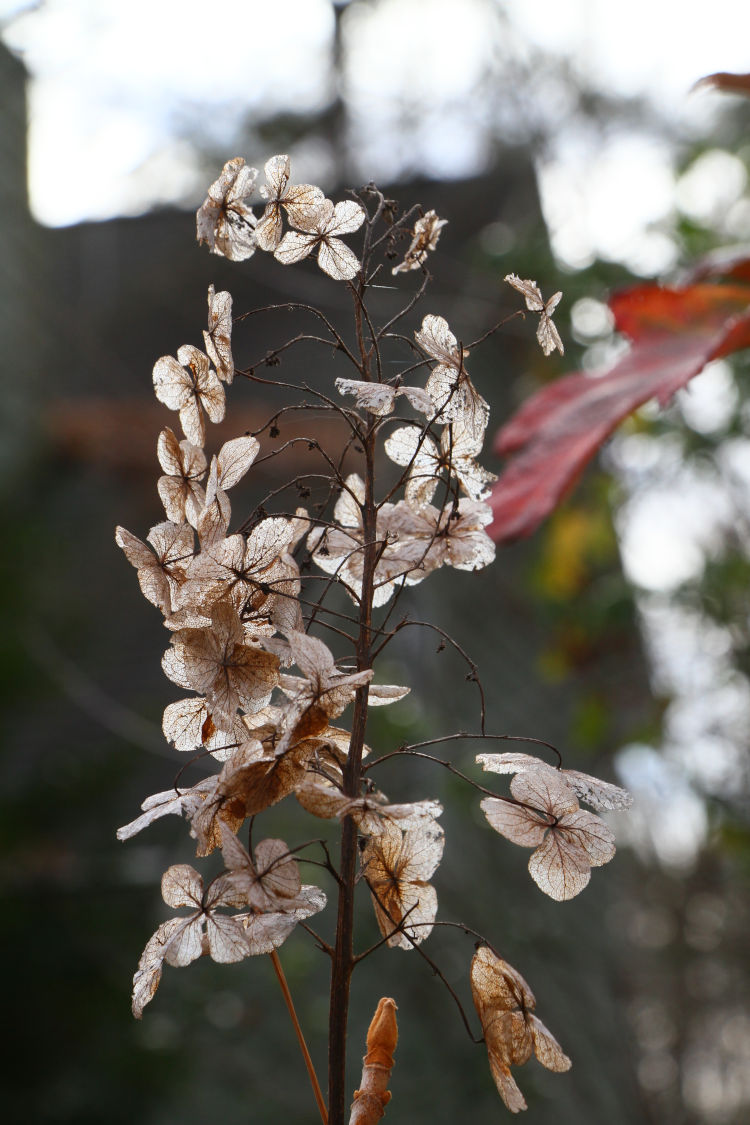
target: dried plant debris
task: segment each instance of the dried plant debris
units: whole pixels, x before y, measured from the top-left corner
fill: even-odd
[[[398,704],[410,687],[379,680],[374,659],[403,625],[390,611],[403,592],[445,565],[465,573],[485,568],[495,559],[488,499],[495,476],[480,464],[490,409],[468,372],[469,353],[442,315],[426,314],[417,328],[398,324],[421,298],[422,289],[379,325],[367,298],[399,240],[411,242],[392,275],[422,271],[446,223],[435,212],[399,214],[372,184],[336,203],[314,184],[294,182],[288,154],[268,158],[253,210],[258,173],[239,157],[227,162],[197,213],[197,236],[215,254],[241,263],[259,250],[287,267],[313,258],[353,304],[353,330],[340,331],[329,314],[310,303],[269,305],[265,312],[297,312],[316,323],[265,355],[269,370],[295,344],[323,345],[336,363],[329,392],[279,380],[301,397],[290,409],[330,411],[350,435],[344,449],[326,449],[320,440],[296,436],[269,448],[262,434],[277,436],[286,405],[257,433],[240,434],[207,451],[210,423],[224,420],[227,393],[263,377],[234,365],[234,332],[246,327],[228,291],[210,286],[202,350],[189,342],[154,363],[152,379],[157,400],[178,413],[183,435],[166,425],[157,438],[158,492],[167,519],[151,528],[145,541],[119,526],[115,540],[135,569],[143,595],[161,611],[169,640],[161,667],[180,693],[163,711],[163,733],[183,761],[193,753],[206,776],[153,794],[117,836],[126,841],[168,815],[185,819],[198,859],[225,865],[209,882],[190,864],[171,865],[162,877],[162,898],[177,914],[162,922],[145,945],[133,982],[133,1012],[139,1019],[159,986],[164,964],[183,968],[204,955],[225,964],[276,951],[296,928],[332,956],[336,975],[345,942],[328,945],[306,921],[327,905],[324,890],[301,879],[312,850],[340,898],[339,912],[352,912],[357,883],[369,890],[382,945],[407,951],[423,945],[437,921],[438,896],[433,882],[445,844],[438,800],[382,793],[369,769],[407,752],[463,772],[425,751],[429,742],[371,749],[364,741],[370,707]],[[532,852],[528,868],[540,888],[557,901],[574,897],[615,853],[612,832],[597,815],[580,809],[579,800],[597,809],[625,809],[631,801],[625,790],[578,771],[553,767],[529,754],[479,754],[477,760],[489,774],[511,775],[509,795],[485,796],[480,805],[493,829]],[[571,1064],[534,1012],[535,999],[519,974],[482,944],[471,962],[472,991],[499,1092],[512,1112],[526,1107],[510,1071],[535,1054],[552,1071]],[[381,1000],[368,1034],[363,1080],[352,1105],[352,1123],[374,1125],[384,1111],[397,1036],[394,1000]],[[312,817],[301,846],[261,834],[258,817],[293,796],[301,817]],[[269,487],[257,467],[304,440],[319,463],[310,474]],[[546,354],[563,345],[551,318],[561,294],[544,302],[536,282],[506,277],[540,318],[538,339]],[[340,830],[346,871],[322,835]],[[476,668],[457,643],[450,642],[469,667],[467,680],[478,680]],[[241,505],[252,491],[265,497],[253,511]],[[288,503],[289,492],[309,503],[309,510]],[[338,997],[334,1021],[346,1023]]]
[[[506,962],[496,956],[488,946],[480,945],[471,963],[471,985],[474,1004],[480,1019],[490,1062],[490,1069],[500,1095],[508,1109],[515,1113],[527,1108],[526,1102],[511,1073],[511,1066],[520,1066],[527,1062],[533,1053],[548,1070],[563,1072],[570,1068],[571,1062],[544,1024],[534,1014],[535,998],[522,976]]]

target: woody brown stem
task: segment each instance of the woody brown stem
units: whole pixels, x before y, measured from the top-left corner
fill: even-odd
[[[329,1105],[330,1125],[344,1125],[348,1100],[346,1089],[346,1053],[350,984],[355,961],[353,949],[354,903],[357,855],[357,829],[351,818],[346,817],[342,823],[340,877],[336,938],[332,968],[329,1019]],[[363,443],[365,458],[365,499],[362,508],[363,540],[363,573],[356,652],[358,670],[370,669],[372,660],[372,605],[378,546],[376,540],[376,507],[374,497],[375,425],[371,423]],[[363,685],[356,693],[348,757],[343,772],[343,793],[351,797],[359,796],[362,778],[362,760],[368,709],[368,685]],[[365,282],[361,281],[353,294],[362,379],[369,379],[371,354],[364,340],[362,302]],[[366,254],[363,254],[362,278],[366,272]]]

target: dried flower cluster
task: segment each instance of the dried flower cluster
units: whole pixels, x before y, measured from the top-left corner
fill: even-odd
[[[328,1111],[332,1124],[343,1120],[347,994],[352,973],[355,884],[359,879],[369,891],[383,944],[408,951],[419,947],[436,923],[437,895],[431,881],[444,854],[439,802],[428,799],[392,804],[370,780],[364,738],[369,707],[398,703],[409,687],[375,683],[374,657],[402,627],[374,624],[373,612],[444,565],[469,572],[489,565],[496,551],[486,531],[492,515],[486,501],[494,476],[479,463],[490,411],[465,367],[468,355],[442,316],[426,315],[410,339],[394,329],[424,291],[428,278],[425,263],[445,222],[430,211],[383,224],[386,201],[373,186],[336,205],[316,185],[291,183],[289,157],[278,154],[266,163],[260,216],[248,205],[258,174],[239,157],[227,163],[197,214],[197,235],[215,253],[240,262],[261,249],[286,266],[315,254],[320,268],[352,292],[357,348],[316,309],[324,336],[298,336],[332,347],[352,365],[351,378],[338,378],[316,402],[341,417],[361,455],[361,471],[344,471],[341,450],[320,450],[328,489],[312,511],[300,508],[270,516],[263,505],[232,530],[231,490],[252,476],[259,454],[273,455],[262,430],[229,440],[208,460],[205,423],[224,419],[225,389],[239,376],[252,382],[255,369],[234,367],[231,295],[209,289],[204,351],[189,343],[155,362],[152,379],[157,399],[177,413],[184,437],[165,427],[157,439],[158,491],[166,517],[142,540],[120,527],[115,539],[135,569],[144,596],[160,610],[171,639],[161,663],[168,679],[186,694],[166,707],[162,728],[170,744],[216,767],[194,786],[178,786],[145,799],[140,816],[117,833],[124,840],[167,814],[185,817],[199,858],[221,851],[221,870],[208,884],[190,864],[171,865],[161,881],[165,904],[181,913],[162,923],[144,948],[134,980],[133,1013],[139,1018],[159,985],[164,963],[182,968],[204,954],[222,963],[276,951],[300,923],[332,960]],[[625,807],[627,793],[593,778],[520,754],[481,754],[477,760],[492,773],[514,773],[509,795],[486,796],[481,805],[491,826],[515,843],[535,849],[528,867],[540,888],[557,900],[573,897],[615,852],[611,831],[598,816],[579,810],[578,798],[598,808]],[[472,963],[471,984],[500,1095],[513,1111],[526,1106],[509,1072],[535,1052],[545,1065],[561,1071],[571,1064],[532,1012],[535,1000],[520,976],[482,944]],[[296,853],[310,849],[268,837],[247,848],[238,837],[265,809],[292,795],[308,815],[340,824],[340,859],[323,858],[339,899],[337,933],[332,944],[312,932],[308,920],[326,906],[324,890],[302,882]],[[419,270],[423,285],[404,310],[376,328],[365,304],[378,248],[393,257],[399,239],[412,239],[394,274]],[[545,352],[562,343],[549,317],[560,295],[543,304],[535,283],[508,279],[543,316],[538,337]],[[382,352],[399,351],[411,382],[383,375]],[[390,464],[378,497],[375,454],[380,444]],[[354,611],[329,606],[334,590],[343,589]],[[360,257],[341,237],[364,228]],[[344,652],[337,656],[317,633],[325,627]],[[335,725],[351,706],[351,721]]]

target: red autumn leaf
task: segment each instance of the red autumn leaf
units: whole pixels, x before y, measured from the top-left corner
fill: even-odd
[[[693,89],[705,86],[714,87],[720,90],[743,95],[750,96],[750,74],[736,74],[725,72],[718,72],[701,78],[695,85]]]
[[[498,543],[530,535],[565,496],[598,449],[627,415],[655,396],[662,406],[710,361],[750,345],[750,285],[701,283],[675,289],[645,284],[620,293],[610,301],[617,329],[631,339],[633,347],[605,374],[596,378],[580,371],[551,383],[529,399],[498,433],[494,451],[500,455],[515,454],[489,496],[494,518],[487,532]],[[703,277],[724,271],[706,266]],[[734,261],[731,269],[741,276],[743,265]]]

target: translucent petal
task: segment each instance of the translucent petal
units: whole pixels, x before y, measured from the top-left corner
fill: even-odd
[[[219,378],[228,384],[232,383],[235,371],[231,345],[232,323],[232,296],[227,290],[215,294],[214,286],[210,284],[208,292],[208,331],[204,331],[204,341],[207,355],[215,367]]]
[[[250,951],[242,924],[235,917],[213,913],[206,918],[206,932],[210,955],[215,962],[222,963],[233,963],[241,960],[250,954]]]
[[[286,211],[289,221],[293,226],[308,230],[325,197],[323,192],[318,186],[307,184],[298,185],[290,185],[282,201],[282,205]]]
[[[192,752],[203,744],[203,727],[209,717],[204,698],[198,697],[190,697],[168,705],[164,712],[162,727],[166,739],[173,744],[178,751]]]
[[[491,827],[515,844],[526,847],[537,847],[543,840],[549,824],[527,808],[503,801],[498,798],[485,797],[479,804]]]
[[[318,243],[317,235],[302,233],[295,231],[288,231],[274,251],[274,257],[284,265],[293,264],[307,257]]]
[[[336,378],[335,383],[336,387],[341,395],[356,395],[356,405],[377,416],[386,416],[393,411],[395,402],[396,390],[388,384],[360,381],[341,378]]]
[[[323,271],[336,280],[346,280],[354,278],[360,270],[360,264],[359,260],[352,250],[340,239],[328,236],[320,245],[318,253],[318,264]]]
[[[133,978],[132,1009],[134,1017],[141,1020],[144,1008],[154,996],[160,982],[166,947],[179,929],[185,928],[190,919],[173,918],[161,924],[149,940],[143,951]]]
[[[162,896],[166,904],[174,908],[187,907],[200,908],[203,894],[203,881],[201,876],[191,865],[185,864],[172,865],[164,874],[161,883]]]
[[[260,446],[256,438],[249,436],[242,436],[227,442],[222,446],[217,458],[217,487],[223,490],[227,490],[237,484],[247,472],[257,456]]]
[[[363,208],[353,200],[343,200],[336,204],[333,211],[325,221],[325,231],[328,236],[340,236],[358,230],[366,218]]]
[[[569,1070],[572,1064],[570,1059],[565,1054],[557,1041],[551,1034],[543,1023],[534,1014],[528,1014],[528,1021],[534,1045],[534,1051],[540,1063],[548,1069],[555,1072],[563,1072]]]
[[[542,843],[530,857],[528,868],[532,877],[542,891],[557,901],[565,901],[574,897],[583,890],[590,880],[591,872],[590,863],[585,849],[568,834],[560,831],[550,830]]]

